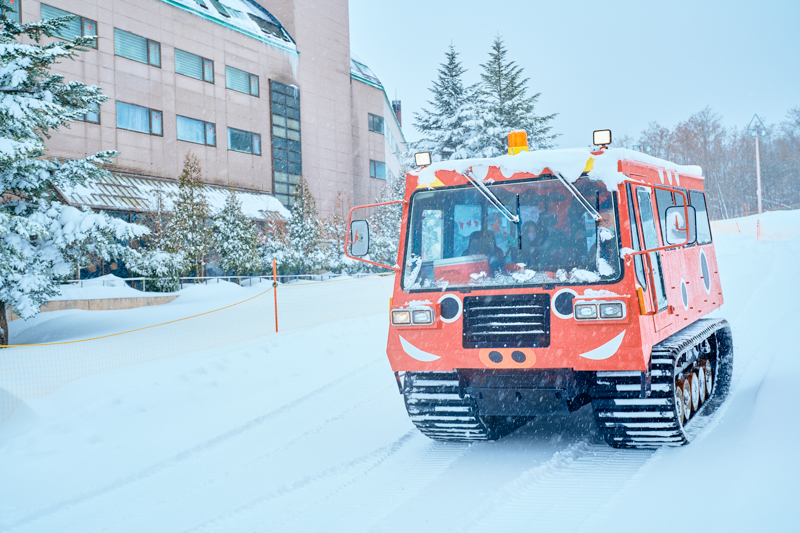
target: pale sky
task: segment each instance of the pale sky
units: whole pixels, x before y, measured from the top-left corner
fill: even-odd
[[[651,120],[670,127],[708,105],[723,117],[724,125],[746,127],[755,112],[768,124],[782,121],[789,108],[800,105],[800,0],[711,1],[699,0],[639,1],[548,1],[350,0],[351,50],[381,79],[390,98],[402,100],[404,133],[409,141],[420,137],[413,125],[413,116],[433,95],[428,91],[451,41],[455,46],[467,71],[466,82],[478,82],[481,63],[485,62],[495,34],[503,36],[510,58],[524,68],[532,92],[541,92],[537,114],[559,113],[552,123],[559,147],[589,146],[592,130],[611,128],[616,137],[627,133],[636,139]]]

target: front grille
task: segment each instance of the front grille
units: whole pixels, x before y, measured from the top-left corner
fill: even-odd
[[[462,348],[548,347],[550,342],[550,298],[548,294],[527,294],[518,295],[469,296],[464,299]]]

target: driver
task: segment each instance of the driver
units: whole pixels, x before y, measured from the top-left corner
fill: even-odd
[[[491,270],[496,271],[502,266],[504,254],[496,244],[495,234],[490,229],[486,229],[476,231],[470,234],[468,247],[461,256],[478,255],[483,255],[487,257]]]

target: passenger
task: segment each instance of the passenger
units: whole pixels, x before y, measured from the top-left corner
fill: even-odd
[[[509,250],[506,260],[507,263],[521,264],[525,264],[526,268],[532,269],[536,259],[535,241],[538,233],[535,222],[530,220],[523,223],[521,227],[521,248],[519,246],[512,246]]]
[[[490,267],[493,272],[500,269],[504,261],[504,255],[502,251],[496,244],[495,234],[490,230],[486,229],[476,231],[470,234],[469,243],[467,248],[461,256],[478,255],[483,255],[487,257]]]
[[[548,271],[556,271],[561,268],[564,268],[567,254],[566,251],[570,245],[566,235],[563,230],[556,228],[558,219],[556,213],[549,213],[545,215],[540,215],[539,222],[539,233],[537,261],[538,269]]]

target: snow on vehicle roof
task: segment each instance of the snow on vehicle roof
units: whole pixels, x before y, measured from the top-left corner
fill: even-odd
[[[693,165],[679,165],[637,151],[621,148],[608,149],[598,155],[588,148],[542,150],[495,157],[444,161],[432,164],[417,171],[419,185],[433,185],[436,180],[435,172],[443,170],[453,171],[463,174],[471,169],[477,178],[484,180],[490,167],[498,167],[505,178],[519,173],[541,174],[545,167],[574,183],[587,169],[590,179],[603,182],[609,190],[614,190],[628,177],[618,171],[618,161],[628,160],[676,171],[681,174],[703,178],[701,167]]]

